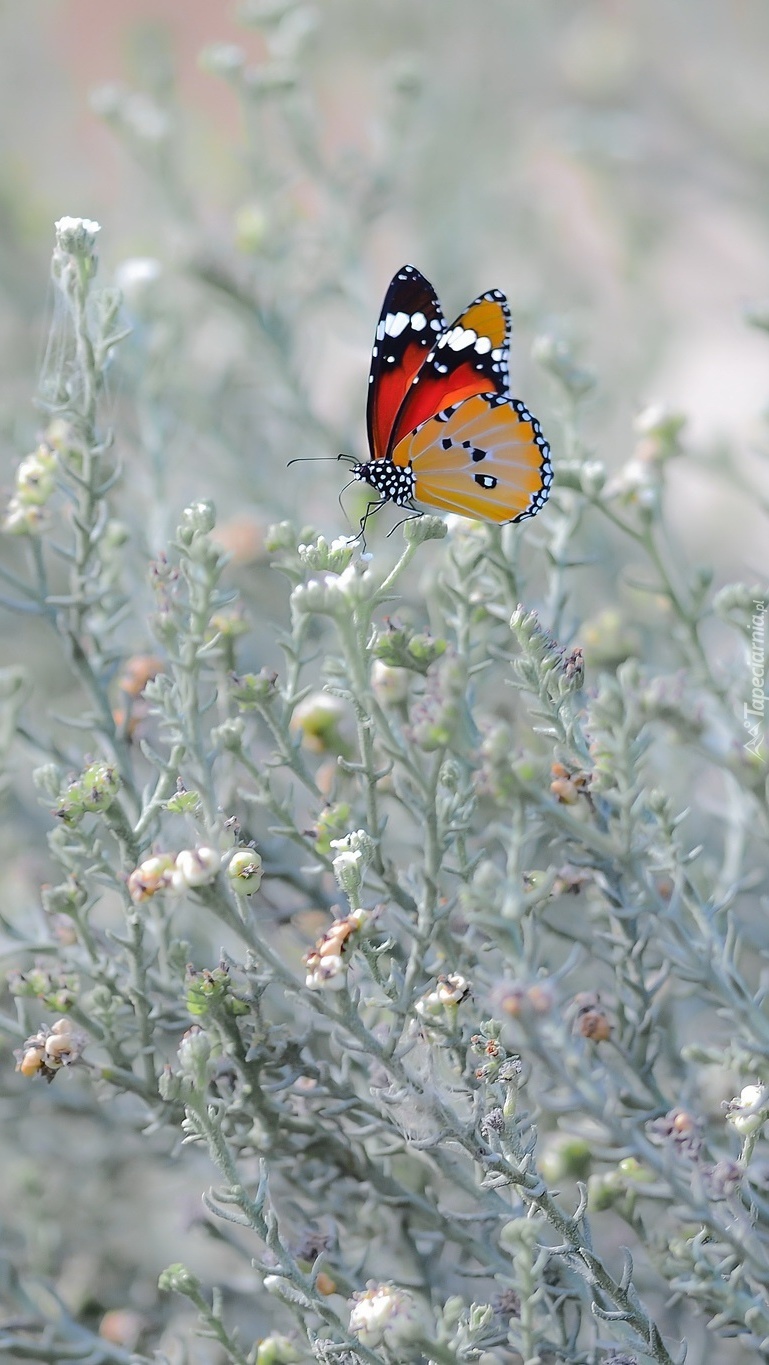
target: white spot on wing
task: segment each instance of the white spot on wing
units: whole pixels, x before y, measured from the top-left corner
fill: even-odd
[[[477,333],[472,329],[467,329],[457,326],[444,333],[437,342],[439,347],[447,346],[456,352],[475,345],[478,339]]]
[[[409,316],[400,310],[397,314],[388,314],[385,320],[384,328],[385,334],[396,339],[401,334],[409,322]]]
[[[477,354],[488,354],[491,350],[491,342],[489,337],[479,335],[474,348]]]
[[[427,320],[424,314],[418,311],[411,316],[411,325],[414,330],[419,331],[423,330],[427,324]]]

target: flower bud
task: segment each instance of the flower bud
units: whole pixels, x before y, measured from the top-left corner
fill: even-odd
[[[328,572],[339,575],[351,564],[357,541],[346,537],[340,537],[329,543],[321,534],[313,544],[299,544],[298,551],[299,560],[315,573]]]
[[[725,1101],[723,1105],[727,1121],[741,1137],[747,1137],[761,1129],[769,1116],[769,1087],[759,1083],[749,1085],[743,1088],[739,1096],[729,1101]]]
[[[313,692],[296,706],[290,719],[290,729],[300,735],[303,746],[313,753],[343,753],[347,746],[346,742],[340,731],[340,725],[347,713],[344,703],[340,698],[325,692]]]
[[[341,839],[330,840],[330,847],[337,852],[333,860],[333,869],[338,883],[347,896],[352,906],[360,902],[360,894],[365,873],[372,859],[375,847],[373,842],[365,831],[357,830]]]
[[[193,849],[183,850],[177,855],[173,877],[173,889],[178,891],[186,888],[190,889],[211,883],[215,878],[221,864],[221,857],[218,851],[208,846],[203,846]]]
[[[198,1025],[193,1025],[182,1037],[177,1054],[181,1074],[191,1082],[198,1091],[204,1092],[210,1079],[209,1064],[211,1057],[211,1045],[208,1036]]]
[[[214,529],[216,522],[215,508],[212,502],[207,500],[200,500],[188,506],[183,512],[181,521],[177,531],[178,538],[182,545],[189,547],[194,539],[199,536],[206,536]]]
[[[201,1290],[201,1282],[187,1267],[180,1263],[174,1263],[161,1273],[158,1280],[158,1287],[161,1292],[171,1291],[186,1295],[200,1296]]]
[[[53,493],[55,487],[56,457],[47,445],[41,444],[35,452],[25,457],[20,463],[16,471],[15,490],[18,501],[24,506],[45,504]]]
[[[444,520],[440,517],[427,514],[421,514],[405,521],[403,528],[404,539],[407,543],[420,544],[432,539],[444,539],[448,532],[448,528]]]
[[[11,535],[28,535],[33,536],[41,533],[46,524],[46,515],[41,507],[23,503],[16,497],[12,497],[9,501],[2,525],[2,530]]]
[[[395,706],[406,700],[408,696],[410,680],[408,670],[401,667],[394,667],[379,659],[374,659],[371,671],[371,685],[374,695],[382,705]]]
[[[418,1347],[421,1342],[429,1341],[432,1328],[428,1324],[424,1311],[409,1292],[390,1284],[375,1285],[372,1281],[366,1290],[353,1295],[354,1305],[350,1313],[349,1328],[363,1345],[371,1348],[383,1345],[397,1354],[398,1348]]]
[[[281,1334],[271,1333],[269,1337],[263,1338],[257,1348],[255,1365],[292,1365],[304,1359],[293,1342],[287,1337]]]
[[[128,877],[127,886],[129,894],[134,903],[139,903],[172,885],[175,862],[172,854],[156,854],[146,859],[133,870]]]
[[[252,848],[238,848],[233,853],[227,865],[227,875],[231,882],[235,891],[241,895],[252,894],[258,890],[262,880],[262,871],[263,865],[261,856]]]

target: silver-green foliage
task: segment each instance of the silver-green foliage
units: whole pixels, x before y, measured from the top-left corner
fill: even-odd
[[[40,617],[79,688],[78,716],[42,715],[18,668],[3,675],[1,736],[11,790],[34,759],[54,874],[34,914],[8,903],[2,912],[13,966],[2,1030],[22,1061],[13,1101],[22,1111],[36,1085],[38,1122],[66,1086],[95,1129],[118,1096],[110,1130],[144,1134],[146,1169],[171,1155],[201,1181],[190,1144],[205,1150],[217,1183],[202,1195],[214,1229],[242,1256],[250,1287],[237,1303],[179,1262],[160,1281],[195,1306],[198,1329],[223,1361],[516,1362],[680,1361],[697,1311],[717,1336],[739,1336],[743,1358],[765,1359],[769,1337],[769,1212],[765,1137],[769,1045],[756,892],[766,861],[766,752],[743,729],[751,678],[744,653],[766,592],[737,584],[712,594],[709,572],[689,570],[668,544],[662,507],[669,460],[682,457],[679,419],[648,415],[633,460],[612,480],[580,448],[580,411],[593,382],[558,346],[539,347],[562,400],[565,427],[552,502],[527,532],[424,518],[405,523],[399,559],[283,522],[269,532],[268,549],[290,589],[279,672],[242,668],[252,650],[209,502],[188,506],[165,553],[153,560],[112,511],[121,472],[99,410],[107,369],[122,338],[117,295],[96,288],[95,224],[62,219],[54,259],[58,330],[46,370],[47,437],[19,475],[6,525],[29,555],[3,574],[11,607]],[[15,1359],[170,1360],[160,1336],[167,1297],[133,1356],[29,1290],[25,1257],[5,1279],[14,1311],[0,1330],[0,1349]],[[616,584],[603,585],[604,611],[579,610],[578,578],[594,544],[628,574],[634,619],[619,617]],[[149,617],[134,605],[133,566],[142,560],[155,598]],[[140,696],[117,685],[130,659],[148,675]]]

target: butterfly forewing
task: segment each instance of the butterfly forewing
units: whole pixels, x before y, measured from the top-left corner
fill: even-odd
[[[486,394],[474,396],[437,414],[401,440],[392,457],[396,466],[413,466],[415,499],[429,506],[496,523],[519,521],[536,514],[547,499],[552,478],[549,450],[538,423],[521,402],[499,395]]]
[[[483,394],[507,395],[509,390],[508,359],[510,336],[510,314],[505,296],[497,289],[480,296],[441,334],[408,388],[392,428],[388,452],[399,463],[394,451],[405,436],[426,420],[474,395]]]
[[[414,266],[406,265],[393,277],[384,300],[373,347],[368,391],[367,424],[371,458],[377,460],[385,457],[392,445],[392,435],[407,393],[446,326],[438,299],[432,286]]]

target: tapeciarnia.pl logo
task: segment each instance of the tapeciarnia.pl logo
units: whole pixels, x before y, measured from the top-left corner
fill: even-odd
[[[765,640],[766,601],[754,600],[753,605],[755,610],[751,618],[751,630],[749,660],[751,683],[750,701],[744,703],[743,710],[744,714],[743,723],[750,736],[744,746],[746,750],[764,761],[766,757],[763,751],[764,743],[764,723],[766,707],[765,678],[766,661]]]

